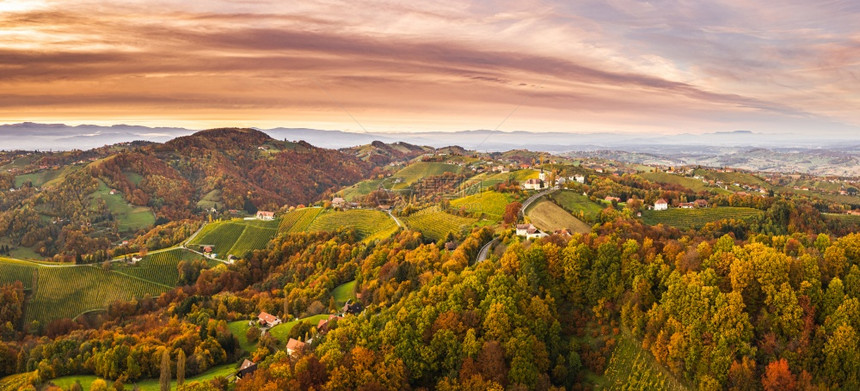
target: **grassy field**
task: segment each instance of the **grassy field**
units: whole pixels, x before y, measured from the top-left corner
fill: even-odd
[[[353,185],[345,188],[339,192],[342,197],[343,198],[348,201],[355,201],[357,198],[365,196],[378,189],[381,184],[384,185],[391,181],[387,179],[367,179],[369,180],[364,180]]]
[[[248,251],[265,248],[266,244],[276,235],[279,221],[243,220],[236,219],[208,224],[188,245],[192,248],[203,245],[213,245],[215,253],[219,254],[219,258],[225,258],[229,255],[242,256]]]
[[[354,300],[356,299],[356,281],[354,280],[338,286],[332,291],[332,295],[335,300],[336,306],[341,306],[346,303],[346,301],[351,299]]]
[[[290,212],[282,217],[278,230],[282,232],[286,231],[290,233],[305,231],[316,218],[323,210],[322,208],[304,208],[300,209],[297,209]]]
[[[481,193],[476,194],[456,199],[451,201],[452,208],[458,209],[462,208],[471,213],[479,214],[483,214],[496,219],[501,219],[505,211],[506,206],[512,201],[509,195],[492,191],[486,191]]]
[[[147,207],[130,205],[119,193],[111,195],[110,190],[103,182],[99,181],[99,189],[93,193],[93,203],[97,199],[103,199],[107,207],[114,216],[118,224],[118,228],[120,232],[133,231],[153,225],[155,221],[155,217],[151,210]]]
[[[106,308],[114,300],[129,300],[147,295],[156,296],[168,290],[165,286],[126,275],[89,266],[79,266],[77,267],[39,267],[37,274],[37,285],[25,315],[25,323],[37,320],[44,326],[54,319],[67,317],[72,319],[84,312]]]
[[[29,182],[36,187],[50,186],[60,181],[70,173],[78,169],[80,166],[71,165],[55,170],[43,170],[27,174],[19,175],[15,177],[15,187],[19,188],[25,183]]]
[[[523,169],[505,173],[487,173],[481,174],[469,179],[466,184],[472,185],[479,182],[483,188],[489,188],[510,179],[521,183],[528,179],[538,178],[539,173],[537,170],[527,169]]]
[[[268,331],[269,333],[278,340],[286,344],[289,339],[289,333],[293,327],[302,322],[310,322],[315,328],[319,321],[328,318],[330,314],[320,314],[301,319],[283,323],[274,327]]]
[[[221,194],[221,190],[216,189],[209,192],[202,197],[197,203],[197,207],[204,209],[208,209],[216,206],[217,204],[222,202]]]
[[[695,191],[695,192],[708,191],[712,189],[719,189],[709,187],[704,183],[701,180],[663,172],[649,172],[647,173],[640,174],[643,178],[655,183],[680,185],[685,188]]]
[[[526,215],[536,227],[548,233],[562,229],[569,229],[573,232],[586,233],[591,232],[591,227],[587,224],[581,221],[551,201],[544,199],[538,201],[534,204],[526,211]]]
[[[384,212],[373,210],[358,209],[339,212],[340,211],[327,210],[319,214],[308,227],[306,231],[333,231],[342,227],[353,227],[358,231],[361,238],[368,241],[385,238],[394,233],[397,229],[396,223]]]
[[[220,264],[220,262],[209,260],[199,255],[179,248],[156,253],[145,256],[143,260],[134,265],[123,265],[116,263],[113,268],[114,271],[158,283],[163,285],[174,286],[178,283],[179,275],[177,267],[180,261],[206,260],[210,267]]]
[[[758,185],[767,188],[771,187],[769,184],[760,178],[751,174],[740,172],[723,172],[701,169],[697,169],[693,173],[709,179],[719,180],[727,184],[737,183],[741,184]]]
[[[700,227],[708,223],[724,219],[746,219],[760,214],[763,212],[756,209],[744,207],[721,207],[717,208],[685,209],[675,208],[663,211],[659,211],[651,210],[642,212],[642,218],[645,223],[649,225],[654,225],[661,224],[672,226],[681,229]]]
[[[233,374],[237,371],[237,364],[231,363],[214,367],[199,375],[186,378],[185,383],[207,381],[220,376],[227,377]],[[76,380],[81,382],[84,391],[89,391],[91,383],[99,377],[88,375],[73,376],[59,377],[50,381],[55,385],[65,389],[73,385]],[[146,379],[136,382],[130,382],[124,386],[129,390],[136,386],[142,391],[160,391],[159,379]],[[171,383],[171,390],[175,390],[177,385],[174,378]],[[112,385],[113,381],[106,381],[109,387]]]
[[[250,343],[246,336],[247,331],[249,327],[249,320],[241,320],[228,323],[228,328],[231,333],[236,336],[240,344],[240,347],[246,352],[253,352],[256,348],[256,343]]]
[[[447,172],[458,173],[462,172],[462,167],[457,165],[438,162],[416,162],[404,168],[393,175],[393,178],[400,178],[401,182],[394,185],[392,189],[401,189],[406,188],[421,179],[430,176],[440,175]]]
[[[427,237],[434,240],[438,240],[442,239],[450,232],[458,233],[465,227],[473,225],[477,220],[473,218],[456,216],[440,210],[438,206],[434,206],[420,211],[401,219],[409,228],[422,232]]]
[[[687,389],[663,369],[649,352],[642,349],[631,337],[621,335],[606,368],[604,374],[601,378],[596,389],[615,390],[664,390],[683,391]]]
[[[31,289],[33,284],[34,276],[38,267],[34,264],[13,259],[5,258],[0,257],[0,285],[8,284],[17,281],[21,281],[25,289]]]
[[[576,216],[580,216],[580,212],[584,220],[589,221],[596,221],[600,213],[605,207],[592,201],[587,197],[577,192],[566,190],[568,191],[558,191],[547,196],[564,209]]]

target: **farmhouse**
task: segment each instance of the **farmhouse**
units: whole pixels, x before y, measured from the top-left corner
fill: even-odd
[[[679,203],[679,208],[686,209],[691,209],[695,208],[695,203],[691,202],[682,202],[684,203]]]
[[[695,206],[701,208],[708,207],[708,201],[704,199],[698,199],[694,201]]]
[[[331,204],[333,208],[343,208],[346,206],[346,202],[344,198],[340,197],[334,197],[332,200],[332,204]]]
[[[532,178],[534,179],[529,179],[525,181],[523,185],[523,189],[528,190],[540,190],[544,188],[544,183],[540,179],[536,179]]]
[[[131,261],[130,263],[134,265],[141,261],[144,258],[138,255],[134,255],[133,257],[132,255]]]
[[[667,210],[668,208],[668,202],[664,199],[661,198],[656,201],[654,205],[654,210]]]
[[[258,211],[256,215],[257,219],[262,220],[274,220],[274,212],[268,211]]]
[[[584,184],[585,182],[585,177],[582,175],[575,175],[574,178],[575,181]]]
[[[286,347],[288,355],[292,355],[295,352],[302,350],[305,346],[306,345],[304,342],[297,340],[293,338],[289,338],[288,342]]]
[[[604,199],[604,201],[611,203],[612,202],[620,202],[620,198],[618,197],[610,196],[606,196]]]
[[[519,224],[516,228],[516,232],[517,236],[525,237],[528,239],[532,239],[541,238],[549,235],[537,229],[534,225],[530,224]]]
[[[273,327],[281,323],[281,319],[277,317],[266,312],[261,312],[258,317],[259,324],[265,327]]]
[[[444,248],[449,251],[452,251],[456,249],[457,247],[457,243],[454,241],[449,241],[444,244]]]
[[[252,361],[245,359],[236,374],[236,378],[241,378],[246,375],[254,372],[257,368],[257,364]]]
[[[342,311],[343,315],[350,314],[355,315],[361,313],[364,309],[362,304],[357,302],[353,303],[351,302],[353,301],[349,300],[344,304]]]
[[[333,322],[343,318],[337,315],[336,315],[331,315],[326,319],[321,319],[318,323],[317,330],[320,335],[325,335],[330,329],[332,325],[332,321]]]

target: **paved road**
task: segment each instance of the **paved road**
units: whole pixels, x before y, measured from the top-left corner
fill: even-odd
[[[493,246],[494,246],[499,242],[499,238],[495,238],[489,242],[482,247],[478,255],[475,263],[481,262],[487,259],[489,253]]]
[[[549,188],[551,189],[544,190],[531,196],[527,200],[523,202],[520,211],[520,215],[524,215],[526,209],[534,202],[538,199],[542,197],[558,190],[557,188]]]

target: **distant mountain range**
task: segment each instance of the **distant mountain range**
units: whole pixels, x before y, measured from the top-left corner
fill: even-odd
[[[431,132],[363,133],[302,128],[279,128],[259,129],[274,138],[294,141],[303,140],[313,145],[326,148],[343,148],[369,144],[374,140],[389,143],[399,142],[436,147],[458,145],[470,150],[485,151],[503,151],[520,148],[549,152],[588,151],[608,149],[634,152],[672,154],[691,152],[704,152],[715,148],[734,147],[786,148],[816,148],[857,149],[860,142],[856,137],[843,139],[822,139],[816,135],[800,136],[789,134],[767,134],[744,130],[698,134],[664,135],[660,134],[590,133],[537,132],[519,131],[509,132],[486,130],[468,130],[453,132]],[[176,137],[190,135],[198,130],[173,127],[151,127],[128,125],[115,125],[111,126],[48,124],[27,122],[0,126],[0,150],[24,149],[29,150],[54,150],[85,149],[122,142],[138,140],[165,142]]]

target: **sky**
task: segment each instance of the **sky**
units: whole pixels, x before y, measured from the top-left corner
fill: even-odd
[[[470,129],[667,134],[744,130],[842,137],[860,134],[860,1],[782,1],[777,4],[750,0],[700,1],[579,0],[575,1],[314,1],[166,1],[0,0],[0,123],[35,122],[177,126],[200,129],[220,126],[301,127],[365,132],[449,131]]]

